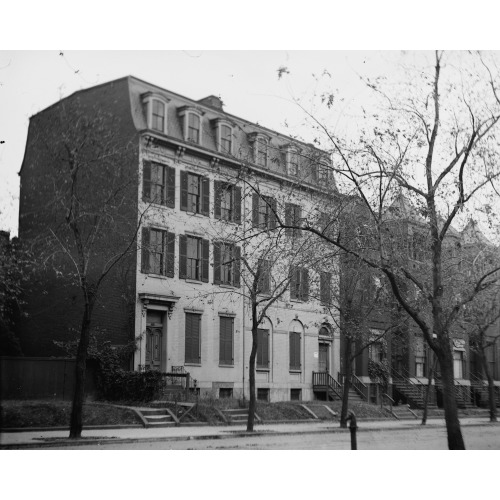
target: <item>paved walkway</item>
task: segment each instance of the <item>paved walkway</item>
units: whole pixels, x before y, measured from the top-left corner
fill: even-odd
[[[0,436],[0,448],[32,448],[70,445],[87,444],[91,441],[104,443],[115,442],[159,441],[201,439],[221,439],[238,436],[249,436],[244,425],[236,426],[198,426],[151,428],[93,429],[84,429],[81,442],[68,439],[68,430],[46,430],[14,432],[3,432]],[[322,422],[271,424],[259,424],[255,426],[255,432],[251,435],[276,434],[304,434],[334,432],[350,432],[345,429],[340,429],[338,422],[334,421],[320,421]],[[420,419],[416,420],[398,420],[358,421],[358,432],[378,430],[382,431],[393,430],[401,430],[420,427]],[[489,423],[489,419],[485,417],[470,417],[460,419],[461,426],[500,425],[500,423]],[[430,419],[426,422],[428,427],[445,427],[444,419]]]

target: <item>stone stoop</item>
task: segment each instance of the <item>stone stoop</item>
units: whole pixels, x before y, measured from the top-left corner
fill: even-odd
[[[248,417],[248,409],[243,408],[241,409],[225,409],[221,411],[226,420],[229,425],[243,425],[247,423]],[[255,412],[255,423],[261,422],[260,417]]]
[[[138,410],[146,422],[148,427],[172,427],[176,425],[176,423],[170,413],[166,409],[162,408],[140,408]]]

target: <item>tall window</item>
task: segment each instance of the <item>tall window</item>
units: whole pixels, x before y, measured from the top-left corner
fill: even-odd
[[[331,281],[332,275],[328,272],[320,272],[320,298],[321,304],[327,306],[331,305]]]
[[[257,334],[258,339],[257,356],[256,363],[257,369],[268,369],[270,364],[269,349],[269,330],[265,329],[258,329]]]
[[[241,251],[240,247],[228,243],[214,242],[214,284],[224,284],[239,287],[240,285],[240,265]]]
[[[146,274],[156,274],[170,277],[174,277],[175,241],[175,234],[164,230],[149,228],[143,228],[141,244],[142,252],[142,267],[141,271]]]
[[[385,360],[385,350],[381,342],[375,342],[369,345],[369,358],[373,361],[379,363]]]
[[[299,176],[299,158],[298,153],[294,146],[290,145],[285,147],[285,157],[287,173],[292,176]]]
[[[260,196],[254,193],[253,196],[252,223],[253,227],[272,230],[276,228],[276,212],[277,206],[276,201],[274,198],[266,196]]]
[[[258,138],[254,143],[255,153],[255,162],[260,166],[267,166],[268,156],[268,143],[266,139],[262,138]]]
[[[419,261],[424,261],[426,256],[427,245],[428,243],[426,238],[424,234],[418,233],[413,233],[409,238],[409,257],[414,260]]]
[[[165,104],[157,99],[152,99],[152,128],[159,131],[164,132],[165,128]]]
[[[233,340],[234,322],[234,318],[230,317],[224,317],[220,316],[220,336],[219,363],[223,365],[233,365],[234,361],[233,352]]]
[[[199,280],[201,276],[201,239],[192,237],[187,237],[187,278],[195,280]]]
[[[296,371],[301,370],[301,336],[300,332],[289,332],[290,361],[290,367],[289,365],[290,370]]]
[[[271,289],[271,263],[269,260],[259,259],[258,262],[258,269],[260,273],[258,281],[258,292],[262,294],[266,294],[270,293]]]
[[[454,373],[454,377],[457,379],[463,379],[464,377],[464,351],[455,350],[453,351]]]
[[[221,152],[231,154],[232,150],[232,130],[229,126],[221,124],[220,127],[220,144]]]
[[[200,142],[200,118],[197,114],[190,112],[192,113],[188,113],[187,139],[189,141],[199,144]]]
[[[208,282],[209,254],[209,244],[208,240],[188,235],[179,235],[179,253],[180,257],[179,268],[179,277],[185,279],[190,279],[198,281]]]
[[[285,224],[288,226],[294,226],[296,227],[286,228],[285,234],[292,237],[300,237],[302,232],[298,228],[301,224],[301,207],[298,205],[289,203],[285,203]]]
[[[415,337],[415,377],[426,377],[426,347],[424,343],[424,339],[420,337]]]
[[[181,171],[181,210],[194,213],[199,213],[203,215],[209,216],[210,184],[208,178],[204,177],[184,171]]]
[[[188,207],[188,211],[196,213],[200,212],[201,192],[201,188],[200,177],[192,174],[188,174]]]
[[[201,364],[201,314],[186,313],[185,322],[185,362],[188,363]]]
[[[219,181],[214,181],[214,197],[215,195],[214,204],[214,212],[215,218],[232,222],[241,223],[241,188],[230,184]]]
[[[308,300],[309,292],[308,269],[296,266],[292,266],[291,270],[290,293],[290,300],[296,300],[305,302]]]
[[[143,168],[143,201],[150,202],[167,206],[171,208],[175,208],[175,168],[150,161],[144,161]]]

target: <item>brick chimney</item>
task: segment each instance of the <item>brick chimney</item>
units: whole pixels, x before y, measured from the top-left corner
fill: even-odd
[[[214,96],[215,95],[211,95],[209,96],[199,100],[198,102],[200,103],[219,110],[223,110],[223,102],[220,97]]]

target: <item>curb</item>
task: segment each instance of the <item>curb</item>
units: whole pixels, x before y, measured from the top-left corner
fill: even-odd
[[[87,440],[88,439],[54,441],[31,443],[23,443],[0,445],[0,449],[32,449],[62,447],[76,447],[80,446],[137,443],[160,442],[195,441],[200,440],[221,440],[234,438],[272,436],[308,435],[312,434],[343,433],[349,433],[349,428],[331,427],[333,428],[326,427],[321,429],[309,430],[299,431],[301,432],[288,431],[282,432],[273,430],[248,432],[244,431],[226,431],[228,434],[215,434],[195,436],[173,436],[142,438],[107,438]],[[397,431],[404,431],[408,430],[408,426],[392,426],[394,427],[372,428],[368,428],[358,427],[358,432],[374,432]],[[482,422],[466,424],[465,427],[475,427],[500,426],[500,422]],[[434,428],[446,428],[445,423],[432,426]],[[420,425],[413,428],[420,429],[425,429],[430,427]]]

